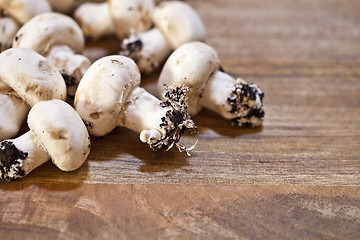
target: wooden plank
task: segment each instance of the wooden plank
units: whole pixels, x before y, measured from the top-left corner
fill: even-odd
[[[209,1],[194,0],[188,2],[194,6],[201,15],[207,25],[208,37],[207,42],[214,46],[218,51],[221,59],[229,59],[239,61],[269,62],[306,63],[330,62],[337,63],[345,62],[350,63],[359,62],[360,35],[359,31],[360,19],[360,1],[318,0],[311,1],[281,0],[227,0],[223,1],[219,0]]]
[[[0,235],[12,239],[139,239],[360,239],[360,187],[278,186],[205,186],[177,185],[131,185],[87,184],[23,184],[19,182],[0,186]]]
[[[231,127],[229,122],[206,109],[194,118],[201,134],[195,136],[185,136],[184,143],[189,145],[200,140],[191,157],[173,150],[164,154],[152,151],[139,141],[137,134],[121,127],[103,138],[92,138],[92,149],[89,159],[83,167],[76,171],[68,173],[62,172],[49,162],[40,167],[22,180],[11,183],[0,182],[0,235],[12,239],[272,239],[360,239],[360,53],[360,1],[320,0],[305,1],[287,0],[213,0],[209,1],[193,0],[188,2],[197,10],[205,21],[208,32],[207,42],[217,50],[225,70],[233,75],[258,84],[265,92],[265,125],[259,129],[243,129]],[[150,92],[155,93],[158,72],[143,77],[142,84]],[[100,42],[114,55],[119,49],[119,41],[110,37]]]
[[[34,182],[113,183],[185,183],[208,184],[241,184],[282,185],[286,184],[329,185],[358,185],[360,181],[360,150],[359,146],[360,142],[360,95],[359,68],[343,66],[324,65],[318,66],[294,65],[288,66],[258,65],[252,71],[232,62],[224,65],[236,76],[244,76],[250,81],[258,83],[265,92],[265,109],[266,113],[264,125],[261,129],[241,129],[232,127],[229,122],[206,110],[202,111],[195,119],[200,131],[199,135],[185,138],[184,142],[189,145],[199,139],[199,143],[190,158],[174,149],[164,154],[152,151],[139,141],[137,134],[122,128],[102,138],[92,138],[92,149],[87,164],[79,170],[72,173],[63,173],[50,164],[46,164],[24,179],[23,182]],[[155,82],[149,77],[146,87],[151,91]]]
[[[140,142],[137,135],[125,129],[118,129],[103,138],[92,138],[92,149],[87,163],[80,169],[72,173],[64,173],[58,170],[50,163],[41,166],[22,181],[26,183],[55,183],[59,182],[86,183],[158,183],[241,184],[282,185],[286,184],[329,185],[358,185],[360,181],[360,81],[360,35],[359,30],[360,20],[359,11],[354,11],[359,5],[359,1],[353,1],[340,4],[336,1],[306,1],[299,3],[295,1],[229,1],[194,1],[188,2],[197,9],[205,21],[208,31],[208,42],[214,46],[222,59],[223,68],[232,75],[258,84],[265,93],[265,108],[266,114],[263,128],[257,129],[242,129],[231,127],[229,122],[220,118],[217,114],[204,110],[194,118],[200,131],[200,135],[183,138],[184,143],[190,145],[199,139],[197,147],[190,158],[174,149],[165,154],[153,152]],[[144,76],[142,85],[152,93],[156,95],[156,82],[159,71],[150,76]],[[116,39],[111,37],[101,41],[101,45],[106,46],[110,53],[117,53],[120,45]]]

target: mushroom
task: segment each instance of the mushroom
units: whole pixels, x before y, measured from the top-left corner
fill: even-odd
[[[110,35],[115,33],[115,29],[112,18],[110,13],[109,4],[106,2],[100,3],[86,2],[78,7],[74,13],[74,17],[80,25],[83,32],[86,37],[89,37],[94,39],[98,39],[104,36]]]
[[[90,37],[96,39],[108,34],[115,33],[121,40],[129,36],[131,31],[140,32],[148,30],[152,25],[152,13],[155,5],[153,0],[134,0],[130,1],[126,0],[109,0],[104,3],[85,3],[76,10],[74,15],[83,30],[86,37]]]
[[[14,137],[18,132],[22,123],[25,119],[30,107],[40,101],[45,100],[57,99],[66,100],[66,87],[63,78],[57,69],[42,56],[30,49],[18,48],[11,48],[0,53],[0,140]]]
[[[15,139],[9,140],[4,140],[0,142],[0,179],[8,181],[24,177],[30,172],[51,158],[53,163],[60,169],[64,171],[72,171],[79,168],[85,161],[90,151],[90,139],[84,123],[76,111],[70,105],[63,101],[55,99],[53,100],[39,102],[33,106],[29,113],[28,118],[29,131]]]
[[[33,49],[48,59],[62,74],[68,88],[68,95],[74,96],[78,84],[84,73],[91,64],[90,60],[85,56],[78,54],[82,52],[84,48],[85,42],[83,34],[80,28],[73,19],[63,14],[51,12],[38,15],[22,26],[17,33],[13,41],[13,47],[20,47]]]
[[[165,93],[165,101],[161,101],[139,86],[140,82],[140,73],[138,68],[133,60],[124,56],[116,55],[101,58],[92,64],[81,80],[76,93],[74,102],[75,108],[84,121],[90,134],[96,136],[103,136],[109,133],[117,126],[123,126],[136,132],[140,133],[140,140],[149,144],[150,148],[154,150],[158,150],[162,148],[169,149],[176,145],[180,151],[185,150],[188,152],[191,148],[187,148],[181,145],[179,141],[185,130],[195,130],[196,128],[187,111],[185,89],[181,87],[170,89]]]
[[[42,13],[49,12],[52,10],[50,5],[49,4],[46,0],[0,0],[0,9],[3,9],[4,12],[12,17],[21,24],[23,24],[28,21],[35,16],[40,14]]]
[[[240,126],[252,126],[257,127],[261,125],[264,117],[263,102],[264,93],[254,84],[249,84],[240,78],[236,79],[221,70],[220,65],[220,61],[216,52],[213,48],[206,44],[201,42],[192,42],[183,45],[174,51],[166,61],[159,77],[158,86],[158,94],[160,95],[166,91],[165,85],[174,87],[185,85],[191,90],[187,93],[189,105],[188,111],[191,116],[195,115],[204,107],[217,112],[225,118],[232,120],[233,124]]]
[[[155,9],[153,15],[153,20],[156,27],[147,32],[142,32],[133,34],[128,38],[123,40],[122,45],[123,50],[121,54],[133,58],[138,65],[141,72],[148,74],[158,67],[173,50],[188,42],[197,41],[205,41],[206,33],[205,27],[198,13],[187,3],[179,1],[163,1]]]
[[[0,32],[1,30],[0,39],[0,52],[1,52],[11,47],[13,39],[20,26],[19,25],[13,18],[9,17],[0,17]]]

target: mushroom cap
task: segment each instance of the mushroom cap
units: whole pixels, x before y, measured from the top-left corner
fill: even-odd
[[[129,36],[131,31],[137,32],[142,32],[148,30],[152,25],[152,15],[155,4],[153,0],[134,0],[130,1],[126,0],[108,0],[110,10],[115,27],[116,35],[121,39]]]
[[[118,55],[114,55],[101,58],[92,64],[86,72],[81,80],[76,92],[75,97],[74,106],[84,121],[88,128],[90,134],[97,136],[102,136],[107,134],[113,130],[118,125],[117,120],[119,115],[122,110],[131,91],[140,84],[140,73],[138,68],[134,61],[130,58]]]
[[[59,71],[48,60],[31,49],[19,48],[10,48],[0,54],[0,79],[14,90],[14,94],[24,100],[28,105],[32,106],[38,102],[45,100],[57,99],[66,100],[66,85]]]
[[[12,16],[14,18],[20,23],[23,24],[28,21],[35,16],[46,12],[50,12],[52,10],[50,4],[46,1],[48,0],[0,0],[0,7],[1,9],[5,9],[5,12]]]
[[[184,85],[190,88],[190,90],[187,94],[189,107],[187,112],[191,115],[195,115],[203,108],[199,103],[201,96],[207,82],[212,74],[219,69],[220,61],[216,52],[211,46],[201,42],[192,42],[183,45],[174,51],[167,60],[160,74],[158,84],[158,94],[160,98],[165,91],[164,84],[173,87],[178,87]]]
[[[203,22],[198,14],[191,6],[184,2],[178,1],[164,1],[159,4],[155,9],[153,15],[153,20],[156,26],[164,35],[171,47],[175,49],[185,43],[195,41],[204,41],[206,36],[206,31]]]
[[[55,99],[56,100],[44,101],[40,102],[34,105],[30,111],[28,117],[28,124],[30,129],[37,137],[39,141],[51,157],[54,164],[63,171],[71,171],[80,167],[85,161],[90,151],[90,138],[86,128],[82,120],[78,114],[70,105],[63,101]]]
[[[68,46],[77,53],[81,53],[84,47],[85,42],[82,30],[76,22],[70,17],[60,13],[50,12],[52,13],[43,13],[33,18],[22,26],[17,33],[13,41],[13,47],[20,47],[33,49],[45,57],[50,51],[53,46],[57,46],[64,45]]]

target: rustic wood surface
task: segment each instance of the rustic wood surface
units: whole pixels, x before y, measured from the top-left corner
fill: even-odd
[[[200,140],[190,158],[174,149],[166,153],[154,152],[139,140],[138,135],[120,127],[104,138],[92,138],[92,147],[88,162],[76,172],[64,173],[48,162],[32,172],[24,179],[10,183],[0,182],[0,235],[10,239],[270,239],[360,239],[360,1],[320,0],[208,0],[187,1],[198,11],[205,22],[208,33],[207,42],[218,51],[224,69],[232,75],[258,84],[265,93],[265,122],[261,129],[235,128],[213,112],[204,109],[195,119],[201,134],[194,136],[184,136],[183,142],[190,145]],[[157,73],[143,78],[143,86],[151,92],[155,92]],[[101,44],[109,47],[111,53],[116,53],[118,46],[114,38],[103,39]]]

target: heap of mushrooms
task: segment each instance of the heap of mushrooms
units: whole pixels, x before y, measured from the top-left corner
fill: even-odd
[[[200,17],[190,5],[181,1],[163,1],[157,6],[155,0],[111,0],[88,3],[83,0],[0,0],[0,77],[0,152],[0,179],[8,181],[24,177],[33,170],[50,159],[62,171],[71,171],[79,168],[87,158],[90,151],[90,135],[103,136],[108,134],[120,125],[138,133],[141,141],[148,144],[151,149],[167,151],[175,146],[188,154],[196,146],[186,147],[179,142],[186,130],[197,133],[197,129],[191,117],[197,114],[204,108],[217,112],[226,119],[230,119],[235,126],[261,127],[264,116],[263,103],[264,94],[258,86],[233,77],[222,70],[218,55],[212,47],[204,43],[206,35],[204,24]],[[89,59],[82,55],[86,37],[97,39],[110,34],[116,34],[122,47],[120,55],[105,56],[91,63]],[[158,98],[152,95],[140,86],[141,73],[151,73],[164,62],[165,63],[158,79]],[[27,115],[29,131],[20,136],[16,136]],[[67,94],[74,97],[74,108],[65,102]],[[52,9],[69,14],[74,10],[74,19],[62,13],[50,12]]]
[[[66,100],[66,87],[63,78],[57,69],[46,59],[31,49],[17,48],[10,48],[0,54],[0,139],[11,138],[16,135],[25,119],[30,107],[41,101],[55,99]]]
[[[189,150],[180,144],[179,141],[185,130],[196,129],[195,125],[188,114],[187,110],[185,89],[181,87],[167,90],[165,94],[165,101],[161,101],[139,86],[140,82],[140,73],[138,68],[133,60],[124,56],[115,55],[102,58],[93,63],[85,74],[80,83],[76,92],[74,104],[76,109],[84,121],[91,135],[99,136],[103,136],[109,133],[117,126],[123,126],[139,133],[141,141],[149,144],[151,149],[156,150],[163,148],[167,150],[176,145],[180,151],[185,150]]]
[[[155,9],[153,15],[153,19],[155,27],[148,31],[144,32],[133,33],[129,38],[123,40],[122,45],[123,49],[121,53],[134,59],[142,73],[149,74],[153,72],[166,58],[173,50],[188,42],[197,41],[205,41],[206,33],[205,27],[200,17],[197,13],[191,6],[184,2],[178,1],[163,1]]]
[[[72,171],[79,168],[85,161],[90,151],[90,139],[85,126],[82,120],[74,109],[64,101],[54,99],[54,100],[40,102],[34,105],[31,109],[28,116],[28,123],[30,130],[16,139],[8,140],[4,140],[0,142],[0,179],[8,181],[24,177],[30,172],[51,158],[53,163],[60,169],[64,171]]]
[[[264,117],[263,102],[264,93],[254,84],[249,84],[240,78],[236,79],[221,70],[220,65],[220,61],[216,52],[213,48],[206,44],[201,42],[192,42],[183,45],[174,51],[167,60],[161,72],[158,82],[158,93],[161,97],[166,90],[166,86],[176,87],[185,85],[191,90],[187,93],[189,105],[188,111],[192,116],[195,115],[204,107],[217,112],[226,119],[231,119],[234,125],[257,127],[261,126]]]
[[[51,13],[44,13],[36,16],[22,26],[17,33],[13,41],[13,47],[31,48],[48,59],[52,64],[56,66],[63,76],[68,88],[68,95],[74,96],[78,84],[81,78],[87,69],[91,64],[90,60],[86,57],[79,54],[84,50],[85,40],[82,31],[76,22],[70,17],[60,13],[49,12]]]

